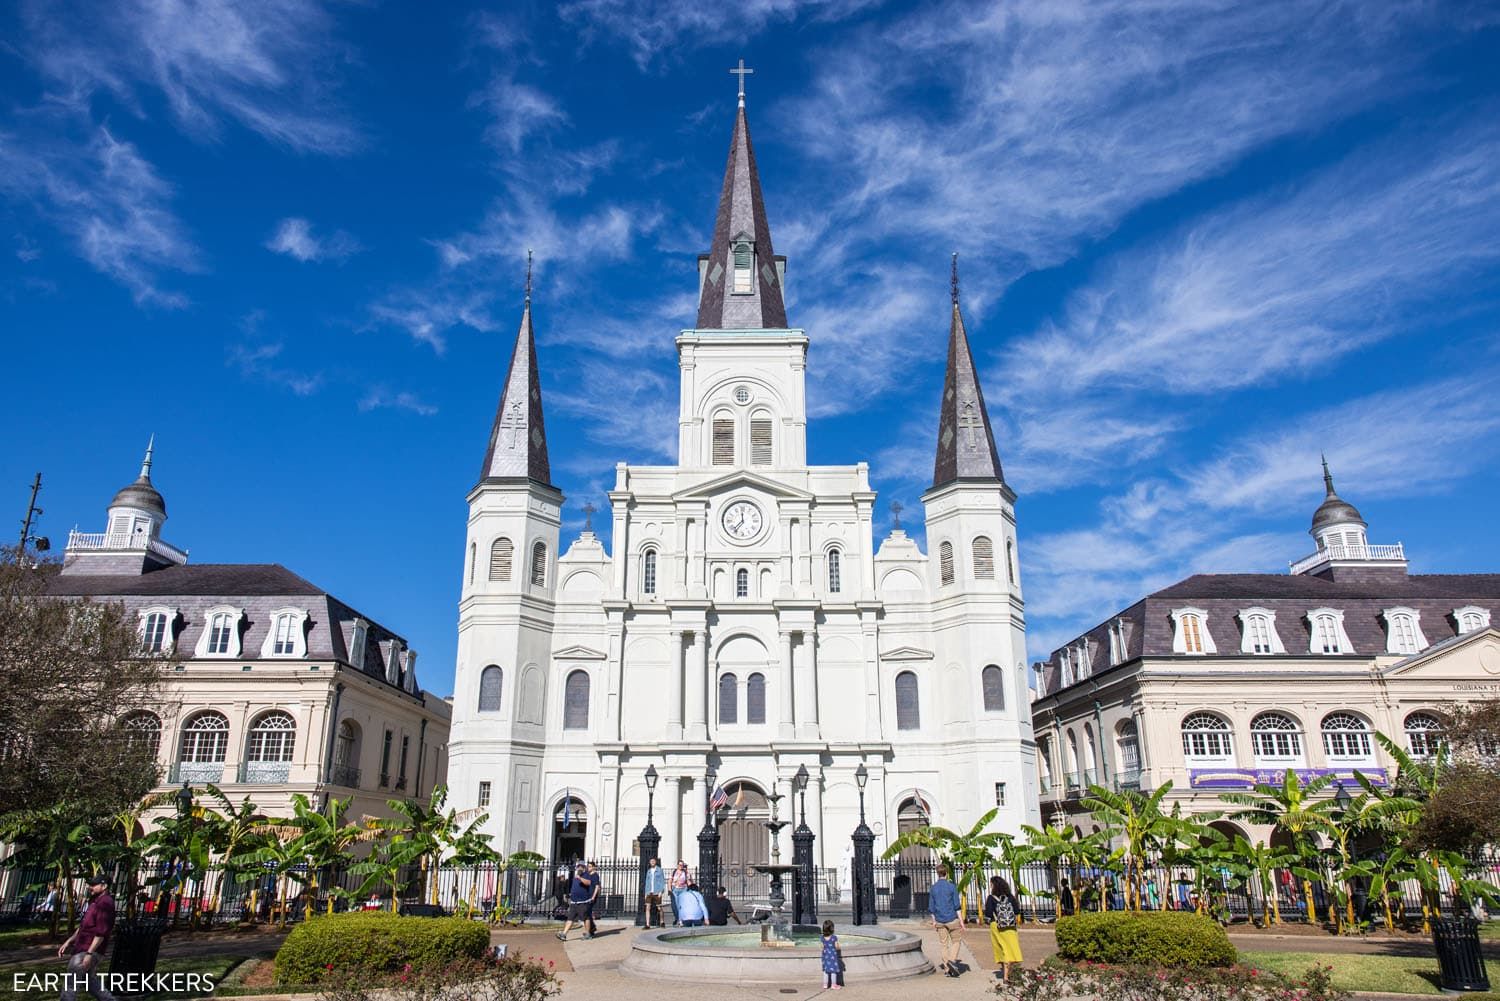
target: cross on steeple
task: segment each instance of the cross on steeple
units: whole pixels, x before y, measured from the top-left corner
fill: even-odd
[[[957,306],[959,302],[959,288],[958,267],[957,263],[958,259],[958,254],[956,251],[952,253],[951,264],[951,297],[953,306]]]
[[[587,502],[582,506],[582,510],[585,515],[585,522],[584,531],[588,532],[592,530],[592,515],[598,510],[591,502]]]
[[[905,507],[898,501],[892,501],[890,505],[890,509],[893,515],[893,527],[896,531],[901,529],[900,516]]]
[[[755,70],[746,68],[744,62],[743,58],[739,59],[737,68],[731,68],[728,72],[739,76],[738,87],[738,99],[740,107],[744,107],[745,97],[744,83],[746,75],[753,74]]]
[[[532,288],[532,263],[533,253],[531,249],[528,249],[527,256],[527,263],[525,285],[525,305],[530,306]]]

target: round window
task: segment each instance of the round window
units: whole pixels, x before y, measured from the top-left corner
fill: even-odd
[[[748,386],[740,385],[735,388],[733,392],[733,397],[736,403],[743,405],[748,403],[752,400],[752,395]]]

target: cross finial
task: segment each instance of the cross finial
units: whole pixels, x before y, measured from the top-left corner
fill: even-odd
[[[592,531],[592,516],[598,509],[590,502],[583,504],[582,510],[585,515],[585,522],[584,531]]]
[[[893,527],[896,531],[901,529],[900,516],[905,507],[898,501],[892,501],[890,505],[890,509],[893,515]]]
[[[959,301],[958,254],[956,251],[951,254],[951,294],[952,304],[956,307]]]
[[[1326,493],[1330,497],[1334,496],[1335,492],[1329,467],[1325,454],[1320,453],[1321,460]]]
[[[527,250],[527,263],[525,285],[525,302],[528,307],[530,305],[532,288],[532,260],[533,254],[531,249]]]
[[[730,74],[734,74],[739,77],[738,86],[738,101],[740,109],[745,106],[745,93],[744,86],[745,76],[756,72],[752,69],[745,68],[743,57],[738,62],[738,66],[729,70]]]

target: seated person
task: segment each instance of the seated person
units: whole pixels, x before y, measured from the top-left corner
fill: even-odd
[[[718,926],[727,926],[729,919],[733,918],[737,924],[744,924],[743,920],[739,917],[727,895],[727,889],[723,886],[718,886],[715,896],[707,901],[708,921],[709,925]]]

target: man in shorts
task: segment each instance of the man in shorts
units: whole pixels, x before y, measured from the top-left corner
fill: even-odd
[[[592,898],[596,888],[588,876],[587,867],[579,863],[570,882],[566,923],[562,931],[555,936],[560,940],[566,941],[569,932],[576,922],[586,930],[588,916]]]

